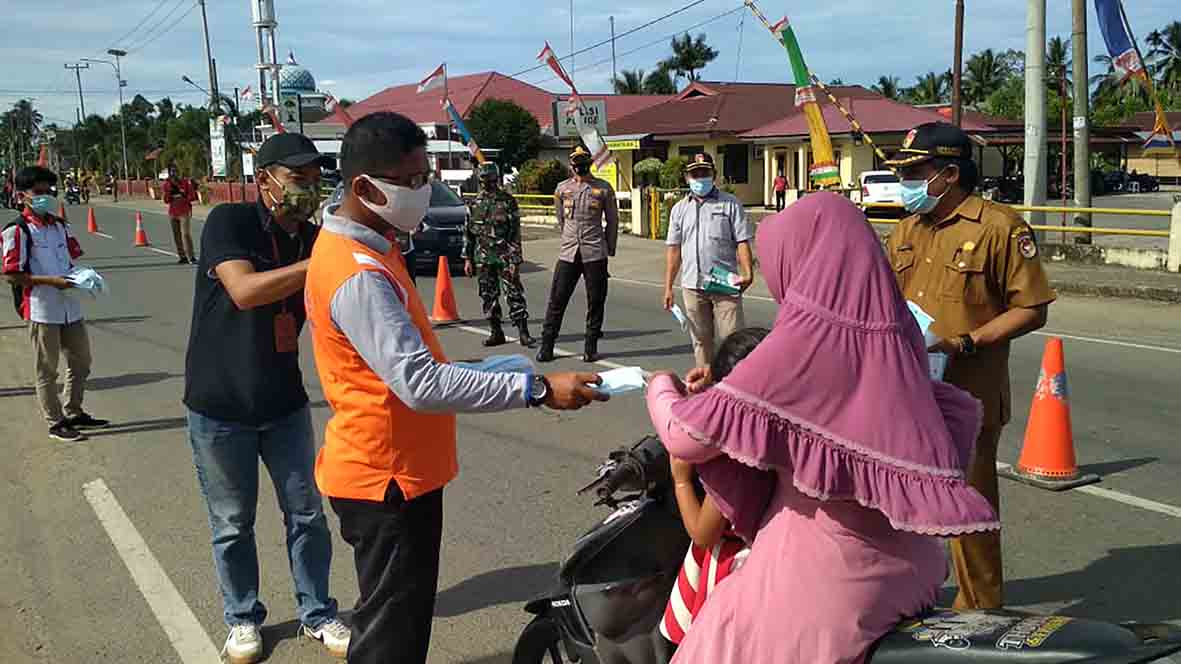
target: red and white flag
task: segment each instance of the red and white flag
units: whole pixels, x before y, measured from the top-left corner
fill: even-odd
[[[544,47],[537,57],[540,62],[549,66],[561,80],[562,80],[574,91],[574,83],[564,70],[551,46],[546,40]]]
[[[251,87],[247,85],[239,94],[240,99],[244,101],[253,101],[254,97],[254,93]]]
[[[442,63],[439,67],[421,81],[417,88],[417,93],[419,94],[439,88],[444,87],[446,80],[446,65]]]

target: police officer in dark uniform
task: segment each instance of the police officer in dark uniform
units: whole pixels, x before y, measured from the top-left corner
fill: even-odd
[[[618,232],[618,210],[614,189],[609,183],[591,175],[592,156],[580,145],[569,157],[575,176],[559,184],[554,193],[554,200],[561,237],[561,247],[553,278],[541,343],[537,358],[541,362],[552,362],[555,342],[560,330],[565,311],[580,276],[585,277],[588,305],[583,361],[592,362],[598,359],[597,343],[601,335],[608,284],[607,258],[615,255]]]
[[[528,329],[528,312],[523,286],[520,279],[520,266],[523,261],[519,209],[515,198],[500,188],[500,169],[495,163],[487,162],[480,166],[479,173],[482,190],[470,207],[470,217],[465,227],[464,242],[465,273],[469,276],[478,275],[478,288],[485,314],[489,320],[491,336],[482,343],[488,347],[501,345],[507,342],[501,323],[500,292],[502,285],[509,310],[509,318],[518,329],[520,343],[527,348],[536,344]]]
[[[934,318],[933,329],[942,339],[930,350],[944,353],[950,357],[944,380],[973,394],[983,404],[983,425],[966,479],[999,510],[998,484],[995,465],[998,441],[1011,412],[1008,361],[1011,341],[1046,325],[1049,304],[1056,298],[1044,272],[1034,234],[1021,217],[1010,207],[988,201],[975,194],[979,172],[972,158],[973,143],[961,129],[945,123],[928,123],[911,130],[894,159],[886,163],[901,176],[903,205],[911,213],[888,238],[887,250],[903,294]],[[1003,583],[1000,532],[989,532],[960,537],[952,542],[952,556],[960,586],[955,609],[1000,609]]]

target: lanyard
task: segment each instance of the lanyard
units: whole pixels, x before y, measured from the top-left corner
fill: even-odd
[[[272,246],[275,263],[279,266],[283,268],[282,261],[273,229],[269,234]],[[302,258],[303,246],[303,239],[297,232],[296,236],[298,240],[298,252],[296,256],[296,263]],[[281,313],[287,313],[287,300],[285,297],[281,302]]]

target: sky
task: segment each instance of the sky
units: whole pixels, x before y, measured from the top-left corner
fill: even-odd
[[[316,76],[319,88],[341,98],[362,99],[392,85],[416,82],[445,61],[451,76],[492,70],[511,75],[536,66],[535,56],[547,38],[560,56],[571,52],[570,3],[566,0],[437,0],[433,3],[380,0],[275,0],[281,61],[289,51]],[[167,95],[177,103],[204,104],[204,94],[181,81],[182,74],[209,88],[200,14],[194,0],[60,0],[56,3],[0,0],[8,38],[0,44],[0,109],[22,98],[32,98],[49,122],[71,125],[79,102],[75,75],[63,65],[85,58],[109,58],[104,51],[115,46],[130,52],[122,61],[127,100],[139,92],[153,102]],[[954,0],[845,0],[838,2],[763,0],[759,4],[773,22],[788,12],[811,70],[823,79],[870,85],[882,75],[898,76],[908,86],[922,73],[949,69],[954,52]],[[670,54],[669,37],[685,31],[703,32],[720,56],[701,74],[704,80],[789,82],[786,54],[738,0],[705,0],[685,11],[616,40],[617,69],[649,69]],[[249,0],[208,0],[209,33],[222,92],[255,82],[256,49]],[[617,36],[684,6],[691,0],[573,0],[575,50],[610,38],[609,17],[614,16]],[[1026,0],[967,0],[964,56],[986,48],[1024,50]],[[94,63],[81,75],[87,113],[113,113],[118,104],[113,67]],[[574,77],[582,92],[610,92],[612,48],[608,45],[574,58]],[[1177,0],[1124,0],[1137,39],[1181,17]],[[1071,0],[1048,0],[1047,35],[1070,38]],[[522,74],[521,79],[558,92],[559,84],[545,69]],[[1089,1],[1089,56],[1105,52]]]

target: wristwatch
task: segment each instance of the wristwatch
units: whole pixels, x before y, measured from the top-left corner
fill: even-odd
[[[977,346],[970,334],[964,334],[959,336],[960,350],[960,354],[967,356],[975,355],[977,351]]]
[[[530,394],[528,400],[529,407],[538,407],[544,404],[548,397],[551,391],[549,382],[544,376],[536,375],[532,377],[530,385]]]

